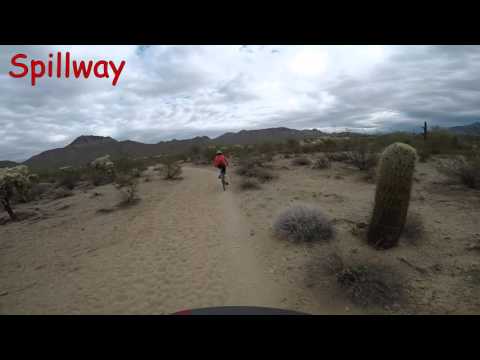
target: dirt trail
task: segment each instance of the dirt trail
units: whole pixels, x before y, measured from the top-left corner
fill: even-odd
[[[184,167],[184,180],[171,185],[167,194],[153,191],[141,194],[143,201],[134,208],[105,215],[98,215],[82,225],[81,232],[72,225],[55,226],[26,240],[11,244],[11,253],[2,254],[2,260],[18,260],[19,269],[4,263],[4,272],[9,272],[0,284],[2,288],[19,288],[0,298],[0,313],[75,313],[166,314],[189,308],[234,305],[249,305],[282,307],[283,292],[271,278],[255,253],[255,247],[248,228],[234,201],[234,194],[230,191],[223,192],[213,170]],[[38,263],[46,264],[39,270]]]

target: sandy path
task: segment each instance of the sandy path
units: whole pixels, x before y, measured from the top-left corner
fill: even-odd
[[[232,305],[250,305],[280,307],[285,296],[277,283],[269,277],[268,271],[256,252],[254,241],[246,222],[236,205],[232,191],[221,192],[219,181],[212,170],[184,167],[184,180],[173,185],[166,196],[153,193],[141,194],[146,199],[137,208],[103,215],[104,226],[115,230],[100,229],[90,231],[88,252],[78,256],[72,250],[63,257],[68,271],[51,271],[41,276],[31,270],[16,274],[14,269],[9,277],[13,282],[15,275],[24,282],[27,277],[32,286],[0,299],[0,313],[135,314],[166,314],[189,308]],[[47,256],[65,249],[61,244],[67,240],[81,242],[82,238],[67,239],[69,230],[65,229],[64,238],[52,230],[48,252],[39,250],[35,260],[49,262]],[[36,250],[24,245],[22,252],[26,254]]]

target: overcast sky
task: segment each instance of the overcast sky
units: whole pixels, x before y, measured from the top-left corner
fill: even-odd
[[[228,131],[283,126],[300,129],[315,128],[326,131],[340,131],[347,129],[370,132],[396,129],[409,130],[417,129],[427,120],[431,125],[450,126],[467,124],[480,120],[480,46],[197,46],[0,46],[0,160],[23,160],[42,151],[66,145],[82,134],[110,136],[118,140],[128,139],[150,143],[176,138],[180,139],[205,135],[213,137]],[[31,86],[29,77],[14,79],[7,74],[11,70],[20,71],[9,63],[13,55],[23,52],[31,59],[48,60],[48,54],[70,51],[72,60],[112,60],[118,66],[123,59],[126,63],[117,85],[113,87],[111,79],[60,79],[39,78],[35,87]]]

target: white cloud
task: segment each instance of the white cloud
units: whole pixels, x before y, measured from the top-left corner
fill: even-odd
[[[216,135],[223,131],[233,131],[249,128],[287,126],[300,128],[378,130],[396,127],[416,127],[412,124],[426,119],[451,125],[474,120],[480,113],[478,102],[480,73],[480,47],[476,46],[235,46],[88,46],[67,45],[63,46],[0,46],[0,159],[23,159],[48,148],[64,146],[81,134],[94,134],[148,142],[155,142],[173,137],[187,137],[199,135]],[[27,78],[13,79],[8,74],[11,56],[22,51],[31,58],[47,60],[49,53],[69,51],[75,60],[111,60],[118,64],[125,59],[126,64],[117,86],[112,86],[110,79],[38,79],[38,86],[32,87]]]

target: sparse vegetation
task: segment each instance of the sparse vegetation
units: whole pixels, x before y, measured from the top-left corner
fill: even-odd
[[[375,153],[369,151],[365,148],[361,148],[361,149],[353,151],[348,154],[348,162],[350,163],[362,171],[367,171],[373,168],[377,165],[378,161],[378,155]]]
[[[76,187],[78,183],[81,179],[80,172],[76,170],[71,167],[63,167],[59,169],[60,171],[60,178],[58,184],[58,186],[63,187],[67,189],[72,190]]]
[[[379,168],[375,198],[375,203],[373,213],[368,231],[368,241],[373,247],[386,249],[396,245],[403,230],[407,216],[415,167],[416,155],[416,151],[410,145],[399,143],[395,143],[386,148],[381,157]]]
[[[251,157],[242,157],[240,161],[239,167],[234,171],[239,175],[243,177],[250,178],[255,178],[259,181],[264,183],[272,180],[276,177],[271,171],[267,170],[264,162],[262,159]]]
[[[296,205],[284,210],[278,217],[273,226],[275,234],[280,238],[285,238],[293,242],[304,242],[323,241],[331,239],[334,235],[334,229],[331,223],[318,207],[307,205]]]
[[[398,306],[402,299],[403,288],[400,281],[393,272],[382,267],[371,265],[357,265],[359,266],[345,267],[336,274],[337,282],[346,293],[349,299],[354,303],[360,306],[366,307],[373,306],[379,306],[387,309],[394,306]]]
[[[330,168],[331,166],[330,159],[329,161],[328,157],[323,154],[321,154],[315,161],[312,168],[315,169],[323,169]]]
[[[177,162],[175,158],[171,157],[164,157],[166,158],[162,159],[162,163],[164,166],[163,171],[164,169],[164,179],[169,180],[178,179],[182,173],[182,169],[181,165]]]
[[[350,158],[349,153],[345,152],[334,152],[330,153],[327,153],[327,158],[331,161],[341,162],[345,162],[349,160]]]
[[[11,199],[16,192],[25,202],[28,193],[33,183],[37,181],[38,177],[34,174],[30,173],[27,166],[21,165],[10,168],[0,168],[0,202],[12,221],[17,220],[17,216],[12,208]]]
[[[245,178],[240,181],[239,186],[241,190],[257,190],[261,188],[260,184],[255,179],[249,178]]]
[[[299,166],[307,166],[312,164],[312,161],[306,157],[302,156],[300,157],[294,158],[292,161],[292,165]]]
[[[440,172],[460,182],[466,186],[473,189],[480,189],[480,152],[468,158],[462,156],[458,156],[454,158],[450,159],[442,159],[437,167]]]
[[[122,175],[116,177],[115,183],[115,187],[120,191],[122,198],[121,205],[130,205],[138,200],[138,182],[137,178],[131,175]]]

